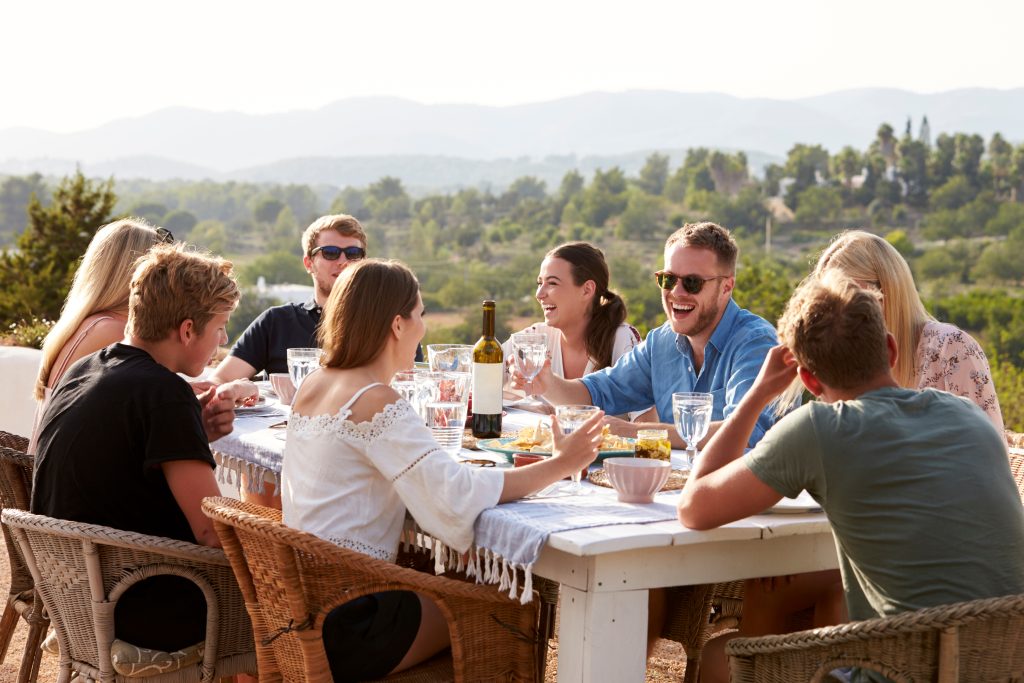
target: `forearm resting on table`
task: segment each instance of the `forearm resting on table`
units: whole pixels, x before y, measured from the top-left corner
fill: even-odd
[[[522,498],[554,482],[569,476],[573,470],[568,463],[559,458],[547,458],[542,461],[521,467],[505,470],[504,475],[504,483],[499,502],[504,503]]]
[[[569,380],[559,377],[553,376],[548,379],[543,396],[554,405],[592,404],[592,396],[584,383],[578,379]]]

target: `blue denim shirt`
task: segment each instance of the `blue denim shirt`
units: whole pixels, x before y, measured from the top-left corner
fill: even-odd
[[[661,422],[672,424],[672,392],[707,392],[714,395],[712,421],[719,421],[731,414],[754,381],[769,350],[778,343],[775,330],[767,321],[741,308],[731,298],[723,315],[704,350],[704,362],[698,374],[695,370],[693,356],[688,338],[673,331],[669,322],[651,331],[643,342],[618,360],[614,366],[583,376],[582,381],[590,393],[592,402],[610,414],[621,414],[655,405]],[[754,446],[774,422],[773,406],[769,406],[760,416],[747,446]]]

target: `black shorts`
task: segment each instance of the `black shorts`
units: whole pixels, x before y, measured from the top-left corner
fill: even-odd
[[[173,575],[160,575],[145,579],[133,585],[121,596],[115,608],[115,637],[139,647],[172,652],[195,644],[205,639],[206,621],[206,602],[203,594],[196,584],[185,578]]]
[[[335,683],[345,683],[383,678],[395,668],[409,650],[419,629],[421,618],[421,606],[417,594],[407,591],[388,591],[358,598],[334,609],[326,616],[323,627],[323,638],[326,654]]]

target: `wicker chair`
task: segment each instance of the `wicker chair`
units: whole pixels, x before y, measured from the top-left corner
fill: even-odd
[[[390,590],[412,590],[431,598],[448,620],[452,646],[452,657],[443,656],[386,679],[393,682],[402,680],[478,682],[535,680],[538,673],[537,600],[523,605],[499,592],[497,588],[421,572],[351,551],[280,523],[281,512],[227,498],[206,498],[202,510],[211,517],[238,578],[256,633],[260,683],[288,682],[330,683],[332,679],[322,642],[322,624],[327,613],[335,607],[363,595]]]
[[[4,661],[20,617],[27,623],[28,632],[17,683],[31,683],[36,680],[42,654],[40,646],[46,635],[49,621],[41,602],[37,599],[32,578],[20,548],[5,525],[1,525],[8,555],[11,583],[0,623],[0,661]],[[0,507],[27,510],[30,502],[34,460],[33,456],[26,454],[28,439],[0,431]]]
[[[1013,476],[1023,503],[1024,503],[1024,453],[1011,452],[1009,455],[1010,466],[1011,472]]]
[[[760,638],[732,640],[725,648],[730,660],[731,680],[735,683],[761,683],[817,681],[828,680],[828,672],[836,668],[854,666],[874,670],[895,681],[910,683],[926,682],[1017,681],[1024,670],[1024,594],[963,602],[833,627]]]
[[[90,524],[59,520],[18,510],[3,510],[2,521],[10,528],[21,547],[38,592],[54,626],[60,647],[60,667],[58,683],[68,683],[73,671],[85,678],[105,682],[137,680],[114,672],[111,650],[114,639],[114,612],[118,599],[133,583],[158,574],[178,575],[192,581],[203,591],[207,602],[207,626],[201,661],[191,665],[172,666],[144,680],[155,683],[213,682],[217,677],[257,671],[251,625],[229,563],[222,551],[176,540],[139,534]]]

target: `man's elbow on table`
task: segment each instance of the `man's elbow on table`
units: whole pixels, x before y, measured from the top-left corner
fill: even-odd
[[[705,530],[720,526],[718,522],[711,518],[709,512],[711,508],[711,501],[702,501],[701,491],[692,491],[684,489],[677,508],[678,518],[682,525],[695,530]]]

